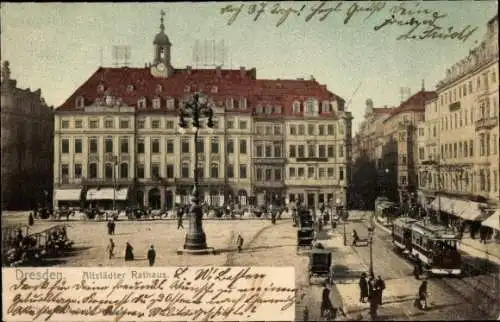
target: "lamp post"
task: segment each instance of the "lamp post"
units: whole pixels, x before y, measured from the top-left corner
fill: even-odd
[[[373,239],[374,226],[372,224],[372,226],[368,228],[369,236],[369,244],[370,260],[370,264],[369,271],[370,275],[374,275],[373,264],[373,253],[372,249]]]
[[[347,242],[346,225],[346,220],[345,216],[342,215],[342,204],[340,199],[336,199],[336,212],[339,218],[343,217],[342,218],[343,224],[343,240],[344,246],[347,246]]]
[[[189,225],[188,233],[186,234],[184,246],[184,250],[199,251],[208,249],[206,241],[206,236],[202,224],[202,219],[203,213],[199,198],[198,158],[198,132],[200,128],[200,117],[208,117],[207,128],[213,128],[213,111],[207,103],[206,99],[200,93],[196,93],[189,102],[186,102],[179,114],[179,125],[181,133],[185,133],[185,130],[188,126],[184,118],[185,117],[191,117],[192,121],[194,137],[194,153],[195,157],[194,164],[194,185],[191,198],[192,203],[190,208]]]
[[[116,194],[117,180],[116,169],[117,171],[118,158],[115,154],[113,157],[113,197],[113,211],[117,210],[116,209]]]

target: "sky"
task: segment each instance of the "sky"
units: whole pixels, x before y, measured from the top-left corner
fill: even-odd
[[[487,22],[498,12],[498,1],[364,2],[325,2],[306,2],[243,2],[162,3],[1,3],[1,61],[10,61],[11,77],[17,79],[19,88],[42,89],[42,94],[49,105],[59,106],[102,65],[108,67],[113,67],[112,46],[126,45],[130,47],[131,57],[129,67],[142,67],[153,59],[153,38],[159,30],[161,9],[165,12],[165,30],[172,44],[172,63],[174,67],[195,66],[193,49],[197,40],[202,44],[207,40],[223,41],[228,50],[223,68],[257,68],[257,78],[276,79],[314,78],[348,102],[347,108],[354,115],[353,130],[357,129],[363,118],[366,99],[371,98],[376,106],[397,106],[401,100],[400,87],[409,87],[412,95],[421,89],[423,79],[426,89],[433,90],[438,81],[444,77],[446,69],[466,56],[483,38]],[[412,27],[390,24],[382,25],[393,18],[403,23],[413,17],[413,23],[422,23],[411,35],[423,35],[430,22],[446,31],[451,26],[464,39],[396,39],[410,31]],[[232,13],[221,9],[230,6],[242,9],[233,22],[229,23]],[[289,9],[296,10],[300,14],[292,13],[277,27],[282,12]],[[306,21],[316,8],[316,14]],[[263,9],[255,22],[254,17]]]

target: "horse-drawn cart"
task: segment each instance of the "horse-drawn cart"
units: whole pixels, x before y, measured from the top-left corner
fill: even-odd
[[[313,248],[310,253],[309,264],[309,284],[311,284],[313,278],[325,278],[329,284],[333,284],[333,277],[332,254],[330,251],[320,248]]]

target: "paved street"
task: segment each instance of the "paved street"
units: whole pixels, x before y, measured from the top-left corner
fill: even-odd
[[[321,298],[321,280],[314,281],[312,286],[308,285],[308,251],[296,252],[296,229],[288,218],[273,226],[269,220],[212,220],[203,222],[208,244],[221,252],[217,255],[203,256],[179,256],[174,251],[183,245],[185,230],[177,230],[175,221],[119,221],[113,238],[117,244],[116,259],[107,259],[105,248],[109,239],[105,222],[71,222],[67,233],[76,243],[76,251],[70,256],[50,264],[64,266],[147,266],[145,254],[150,244],[154,244],[157,251],[156,266],[191,265],[247,265],[270,266],[294,266],[296,270],[296,284],[299,289],[299,300],[296,307],[296,320],[301,321],[305,306],[309,311],[309,320],[320,320],[319,309]],[[474,320],[498,317],[498,308],[486,307],[486,298],[494,296],[499,284],[490,276],[482,275],[462,278],[434,278],[429,281],[430,309],[424,313],[415,309],[413,304],[420,281],[413,279],[411,263],[393,252],[389,233],[378,227],[375,231],[373,253],[375,274],[383,277],[387,286],[384,295],[384,305],[379,309],[380,320]],[[331,293],[333,305],[345,307],[351,319],[368,319],[368,304],[359,303],[358,279],[362,271],[367,272],[369,265],[369,246],[343,246],[343,228],[340,224],[334,232],[328,227],[317,237],[322,244],[333,252],[335,283]],[[369,213],[353,212],[346,226],[348,245],[351,241],[350,232],[355,228],[362,239],[367,235]],[[133,245],[136,261],[124,262],[124,247],[127,240]],[[235,236],[240,231],[245,239],[244,251],[240,253],[234,252]],[[38,231],[57,223],[37,220],[31,231]],[[22,223],[23,215],[10,218],[3,216],[2,223],[7,224],[11,221]],[[189,227],[186,219],[183,226]],[[466,262],[473,258],[465,257]]]

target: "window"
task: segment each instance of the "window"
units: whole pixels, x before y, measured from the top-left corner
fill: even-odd
[[[326,176],[326,168],[320,167],[322,168],[319,168],[318,178],[320,179],[320,180],[325,178]]]
[[[328,169],[327,167],[327,175],[328,177],[333,178],[335,173],[334,169],[333,167],[329,167]]]
[[[279,125],[275,125],[274,128],[274,133],[275,135],[279,135],[283,134],[281,132],[281,126]]]
[[[263,176],[262,173],[262,169],[258,168],[256,170],[256,179],[259,181],[261,181]]]
[[[240,154],[246,154],[247,152],[247,140],[245,139],[240,139]]]
[[[174,178],[174,165],[172,164],[167,164],[166,171],[166,177],[172,179],[170,178]]]
[[[175,100],[174,98],[171,98],[167,99],[167,109],[170,110],[174,110],[175,108]]]
[[[342,181],[344,180],[344,169],[343,167],[339,167],[339,180]]]
[[[98,153],[98,143],[97,138],[89,138],[89,152],[92,153]]]
[[[299,113],[301,112],[300,103],[301,102],[296,101],[294,102],[293,103],[293,113]]]
[[[95,163],[90,163],[89,166],[89,176],[92,180],[93,179],[97,178],[97,164]]]
[[[141,138],[137,140],[137,153],[141,154],[145,153],[145,146],[144,139]]]
[[[107,138],[104,140],[105,146],[105,153],[113,153],[113,142],[112,138]]]
[[[298,127],[298,134],[301,135],[305,135],[305,126],[302,124],[301,123]]]
[[[234,127],[234,121],[230,120],[227,120],[226,124],[226,128],[229,129],[233,129]]]
[[[495,154],[495,156],[498,152],[498,142],[497,135],[495,134],[493,134],[491,143],[492,143],[493,148],[492,151],[493,149],[493,154]]]
[[[338,147],[338,154],[339,158],[343,158],[344,156],[344,148],[343,144],[340,144]]]
[[[218,178],[219,176],[219,167],[217,163],[212,163],[211,166],[211,178]]]
[[[305,175],[305,171],[303,167],[299,167],[298,170],[298,177],[304,177]]]
[[[270,145],[266,145],[265,148],[265,157],[272,157],[272,146]]]
[[[61,142],[61,153],[65,154],[69,153],[69,139],[62,139]]]
[[[267,105],[265,109],[265,113],[268,114],[272,114],[273,112],[273,107],[269,105]]]
[[[152,153],[156,153],[154,154],[160,153],[160,139],[158,138],[154,138],[153,140],[152,138],[152,143],[151,147]]]
[[[66,129],[70,128],[69,127],[69,120],[62,120],[61,123],[61,128]]]
[[[121,119],[123,120],[120,120],[120,127],[121,129],[125,129],[129,128],[129,120],[125,119]]]
[[[272,170],[270,169],[265,169],[265,180],[267,181],[271,181],[272,179]]]
[[[154,98],[152,102],[153,108],[154,109],[160,109],[161,107],[161,102],[160,98]]]
[[[464,157],[468,157],[468,144],[466,140],[463,144],[463,155]]]
[[[420,160],[424,160],[425,156],[425,149],[423,148],[419,148],[419,158]]]
[[[274,169],[274,178],[277,182],[278,181],[282,180],[281,169]]]
[[[328,145],[327,148],[327,152],[328,158],[335,158],[336,156],[335,150],[335,146],[333,145]]]
[[[168,140],[167,141],[167,149],[166,153],[171,154],[175,153],[174,152],[174,141],[170,139]]]
[[[109,163],[106,163],[105,166],[105,179],[113,179],[113,164]]]
[[[120,141],[120,152],[125,154],[128,153],[129,153],[129,142],[128,138],[121,138]]]
[[[290,128],[290,135],[297,135],[297,129],[295,125],[291,125]]]
[[[263,155],[263,146],[259,144],[259,145],[256,146],[256,153],[257,157],[262,157]]]
[[[315,125],[313,124],[308,124],[308,135],[315,135]]]
[[[198,173],[199,178],[204,178],[205,176],[204,170],[204,166],[201,162],[200,164],[199,162],[197,170],[197,175]]]
[[[183,138],[181,145],[181,152],[184,153],[189,153],[190,151],[190,146],[189,142],[187,138]]]
[[[211,153],[218,154],[219,152],[219,141],[217,137],[213,138],[212,137],[211,144]]]
[[[82,153],[82,139],[75,139],[74,146],[74,152],[77,153]]]
[[[234,165],[232,164],[228,164],[227,167],[227,174],[228,178],[234,178]]]
[[[315,170],[313,167],[309,167],[308,170],[308,178],[314,178]]]
[[[245,164],[240,164],[239,169],[239,177],[240,179],[244,179],[247,178],[247,165]]]
[[[204,153],[204,139],[202,138],[197,138],[196,145],[196,146],[198,153]]]
[[[75,120],[75,128],[79,128],[78,129],[83,127],[83,121],[81,120]]]
[[[306,112],[309,113],[313,113],[314,111],[315,104],[315,100],[311,99],[308,99],[306,102]]]
[[[265,134],[268,135],[272,135],[273,133],[273,127],[269,125],[267,126],[265,126]]]
[[[335,126],[334,124],[331,124],[327,125],[327,134],[330,135],[334,136],[335,134]]]
[[[298,157],[300,158],[304,158],[305,156],[305,146],[303,145],[299,145],[298,148]]]
[[[89,128],[94,129],[98,128],[99,126],[99,120],[90,120],[89,123]]]
[[[155,163],[151,165],[151,178],[159,178],[160,176],[160,168],[159,164]]]
[[[78,164],[74,164],[74,178],[78,179],[81,178],[82,174],[82,165],[77,163]]]
[[[318,135],[324,135],[325,133],[324,125],[318,125]]]
[[[151,127],[154,129],[159,129],[160,127],[160,120],[158,119],[153,119],[151,122]]]
[[[257,114],[261,114],[263,111],[263,110],[262,106],[258,105],[256,108],[256,112]]]
[[[296,169],[292,167],[290,167],[289,170],[289,177],[291,178],[295,177],[296,173]]]
[[[104,124],[105,124],[105,128],[110,129],[110,128],[114,128],[114,120],[112,119],[105,119]]]
[[[140,109],[145,109],[146,107],[146,98],[142,97],[144,98],[140,98],[137,103],[137,107]]]
[[[308,145],[308,157],[313,158],[316,156],[316,149],[315,145]]]
[[[328,101],[324,101],[323,103],[322,101],[322,110],[321,112],[323,113],[327,113],[331,112],[330,105]]]
[[[248,122],[246,121],[239,121],[239,128],[242,129],[247,129],[248,125]]]
[[[289,157],[294,158],[296,157],[296,146],[294,145],[290,145],[289,148]]]
[[[189,164],[187,163],[183,163],[181,169],[181,177],[184,178],[189,178]]]
[[[144,129],[145,127],[145,120],[143,119],[139,120],[137,120],[137,128],[140,129]]]
[[[144,164],[137,164],[137,167],[136,172],[137,178],[141,179],[145,178],[145,173]]]
[[[234,140],[232,139],[228,139],[226,146],[226,153],[231,154],[235,153],[234,152]]]
[[[401,181],[401,185],[406,185],[407,183],[407,177],[405,176],[401,176],[400,183]]]
[[[166,123],[166,128],[169,129],[174,129],[174,121],[171,120],[167,120]]]
[[[125,179],[129,178],[128,177],[128,163],[121,163],[120,166],[120,178]]]
[[[319,145],[319,151],[318,156],[321,158],[325,158],[326,156],[326,154],[325,145]]]
[[[340,135],[344,135],[344,128],[343,124],[339,124],[339,133]]]
[[[281,158],[281,144],[279,143],[275,143],[274,146],[274,157],[277,158]]]

